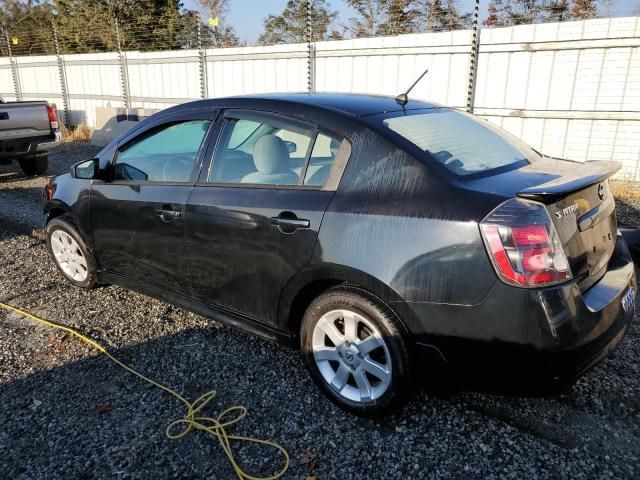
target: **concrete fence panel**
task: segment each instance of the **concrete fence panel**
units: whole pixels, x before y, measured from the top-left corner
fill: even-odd
[[[121,85],[118,53],[114,52],[107,53],[62,55],[66,74],[71,124],[76,125],[80,123],[85,123],[91,126],[96,126],[96,107],[124,107]]]
[[[578,160],[617,160],[623,162],[623,177],[640,180],[640,17],[630,17],[520,26],[482,31],[479,57],[474,112],[504,128],[547,155]]]
[[[392,37],[366,38],[342,41],[318,42],[316,49],[315,72],[315,82],[317,91],[333,91],[396,95],[406,90],[425,69],[429,69],[428,75],[416,86],[411,95],[414,98],[422,98],[458,108],[465,108],[469,73],[472,31],[467,30],[438,33],[403,35]]]
[[[262,47],[251,47],[216,49],[206,49],[207,67],[208,92],[210,97],[215,97],[256,93],[279,92],[303,92],[307,90],[307,44],[287,44]]]
[[[63,92],[60,68],[64,69],[71,124],[85,123],[96,126],[96,107],[158,109],[200,98],[205,93],[210,97],[269,92],[307,91],[309,81],[316,91],[356,92],[395,95],[405,90],[428,67],[429,73],[415,88],[411,96],[466,110],[472,58],[472,30],[320,42],[313,44],[311,59],[306,44],[153,52],[134,52],[63,55],[60,62],[53,56],[0,58],[0,95],[7,100],[15,100],[19,92],[23,99],[44,99],[62,106]],[[570,22],[541,24],[481,30],[474,89],[471,97],[474,113],[504,128],[546,154],[579,160],[618,160],[624,163],[623,177],[640,181],[640,16]],[[13,79],[13,60],[17,64],[18,89]]]

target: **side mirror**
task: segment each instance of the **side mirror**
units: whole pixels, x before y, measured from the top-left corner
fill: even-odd
[[[71,173],[72,177],[80,179],[92,179],[96,178],[98,171],[98,158],[88,160],[79,162],[71,166]]]
[[[297,146],[294,142],[288,141],[284,141],[285,144],[287,148],[289,154],[296,152],[297,148]]]

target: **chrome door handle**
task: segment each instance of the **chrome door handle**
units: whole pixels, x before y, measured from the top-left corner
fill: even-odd
[[[278,217],[271,217],[271,224],[275,226],[280,226],[294,228],[310,228],[310,221],[306,219],[293,219]]]
[[[163,222],[168,223],[172,222],[176,218],[182,217],[182,212],[178,210],[167,209],[163,208],[158,208],[160,209],[155,209],[155,215],[159,217]]]

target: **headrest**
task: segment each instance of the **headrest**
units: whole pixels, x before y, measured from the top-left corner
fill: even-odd
[[[253,157],[254,163],[258,171],[263,174],[268,175],[279,173],[284,173],[290,171],[290,159],[287,147],[283,140],[272,134],[261,137],[255,144],[253,150]]]

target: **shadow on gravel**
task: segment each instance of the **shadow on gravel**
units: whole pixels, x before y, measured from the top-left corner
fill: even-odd
[[[181,404],[170,395],[143,382],[102,356],[97,355],[43,371],[38,371],[0,386],[0,478],[113,478],[125,473],[144,478],[164,478],[170,476],[168,472],[179,472],[179,478],[233,478],[233,473],[216,439],[194,431],[185,439],[174,441],[165,438],[165,428],[172,421],[182,417],[185,412]],[[248,372],[241,368],[233,352],[218,350],[225,347],[210,339],[215,331],[204,329],[191,329],[172,336],[150,341],[128,348],[109,350],[120,360],[193,400],[206,391],[217,387],[218,396],[202,414],[216,416],[231,405],[249,403],[249,417],[232,432],[274,439],[290,448],[291,419],[303,420],[301,398],[296,406],[297,413],[274,421],[271,414],[274,405],[291,406],[290,392],[296,380],[273,374],[267,383],[255,381],[257,376],[264,376],[258,367]],[[23,335],[48,339],[50,345],[34,353],[34,363],[41,363],[41,357],[64,359],[67,351],[88,352],[79,341],[24,321],[11,313],[6,321],[19,327]],[[267,476],[278,469],[280,458],[267,448],[238,447],[240,460],[248,461],[252,472]]]
[[[463,392],[446,398],[417,395],[403,411],[381,420],[365,420],[343,413],[318,394],[303,367],[298,353],[228,329],[219,328],[193,328],[125,348],[109,348],[118,359],[193,400],[207,390],[218,389],[218,396],[203,414],[215,416],[231,405],[244,404],[250,415],[233,433],[272,439],[282,444],[293,458],[287,478],[304,478],[306,472],[298,458],[312,448],[321,453],[317,474],[323,478],[422,478],[426,476],[467,478],[470,471],[483,478],[509,466],[510,471],[547,473],[547,463],[570,461],[572,474],[593,474],[612,465],[597,465],[605,453],[612,462],[621,461],[612,472],[632,478],[633,464],[640,454],[637,423],[623,428],[621,419],[638,413],[638,403],[619,406],[630,398],[624,382],[605,383],[608,396],[579,393],[551,399],[510,398]],[[74,361],[67,360],[92,351],[78,341],[11,315],[1,322],[16,331],[16,342],[23,342],[28,361],[23,376],[0,385],[0,477],[5,478],[155,478],[232,478],[232,472],[216,440],[196,431],[180,441],[165,439],[165,426],[185,413],[182,406],[171,396],[142,382],[101,355]],[[277,470],[278,455],[266,449],[236,445],[239,460],[252,474],[267,475]],[[99,324],[88,334],[108,347]],[[47,370],[32,370],[36,366],[66,363]],[[609,404],[605,412],[593,408],[592,402]],[[599,368],[595,375],[601,378],[606,374]]]
[[[0,165],[0,184],[6,184],[13,183],[18,181],[22,181],[29,178],[22,173],[9,168],[12,168],[7,165]]]
[[[20,172],[15,170],[13,166],[4,165],[0,167],[0,233],[10,234],[10,236],[22,234],[31,235],[36,231],[44,227],[44,216],[42,212],[42,188],[47,177],[26,177]]]
[[[3,185],[8,185],[10,190],[14,190],[13,184],[21,182],[27,182],[36,180],[36,181],[40,180],[43,185],[47,176],[28,176],[24,175],[21,171],[17,171],[13,169],[9,166],[4,165],[0,165],[0,188],[1,190]],[[40,187],[33,187],[25,190],[40,190]]]
[[[464,478],[638,478],[640,461],[640,335],[637,318],[627,338],[604,362],[578,382],[569,394],[547,398],[522,398],[463,392],[437,396],[419,393],[400,412],[379,420],[366,420],[345,414],[321,396],[306,372],[300,353],[224,327],[150,298],[113,287],[87,291],[72,288],[57,275],[40,240],[19,237],[20,224],[7,227],[3,234],[4,219],[0,217],[0,288],[4,300],[34,307],[34,313],[79,326],[124,362],[192,399],[215,387],[219,395],[203,414],[215,415],[231,405],[242,404],[250,410],[247,419],[231,432],[271,439],[283,444],[291,456],[291,467],[284,479],[298,479],[313,475],[321,479]],[[196,432],[181,440],[171,441],[164,436],[165,426],[184,414],[182,405],[165,393],[149,386],[75,340],[25,320],[0,311],[0,429],[0,479],[233,478],[233,474],[216,440]],[[239,461],[251,474],[268,475],[277,470],[279,458],[267,449],[235,446]],[[310,473],[300,461],[302,454],[317,451],[317,467]]]
[[[616,212],[619,226],[640,227],[640,203],[634,204],[631,200],[616,198]]]

